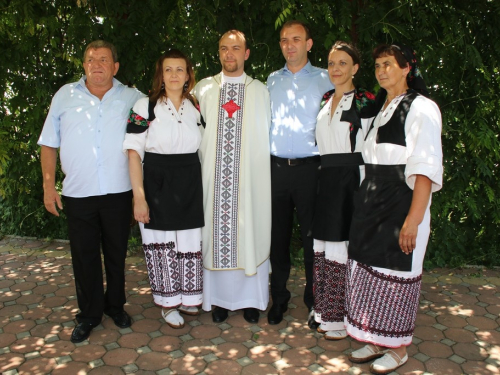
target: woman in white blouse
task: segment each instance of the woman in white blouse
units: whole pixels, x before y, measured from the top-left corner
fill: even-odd
[[[314,239],[314,276],[315,320],[320,323],[318,330],[328,340],[344,339],[347,335],[344,325],[345,309],[345,281],[349,233],[353,211],[353,198],[362,178],[363,160],[360,152],[368,119],[363,119],[365,110],[374,102],[374,96],[370,93],[354,87],[353,79],[360,66],[360,57],[358,52],[352,45],[338,40],[333,46],[328,57],[328,71],[330,79],[335,88],[324,95],[321,109],[317,117],[316,138],[321,158],[321,167],[312,234]]]
[[[406,347],[411,344],[419,300],[423,261],[430,231],[430,216],[431,194],[442,187],[441,115],[437,105],[429,99],[413,50],[406,46],[398,45],[380,45],[373,52],[376,78],[382,88],[377,96],[380,109],[368,130],[362,151],[365,167],[365,177],[355,201],[355,208],[350,235],[346,299],[347,312],[346,321],[347,332],[351,337],[368,344],[348,355],[352,362],[360,363],[376,359],[371,365],[371,371],[378,374],[385,374],[393,371],[408,361]]]
[[[140,99],[131,111],[123,148],[128,152],[130,176],[134,198],[134,217],[139,222],[151,288],[155,304],[162,307],[162,315],[169,326],[179,328],[184,327],[184,320],[180,314],[198,315],[198,307],[202,302],[202,281],[201,228],[204,224],[202,194],[201,169],[199,158],[197,153],[201,140],[199,111],[195,107],[196,103],[190,92],[195,84],[193,68],[188,58],[178,50],[169,50],[158,60],[152,88],[149,98]]]

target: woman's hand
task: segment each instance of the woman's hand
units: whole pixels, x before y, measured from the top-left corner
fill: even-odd
[[[411,254],[416,247],[416,239],[418,231],[418,226],[422,221],[430,199],[432,184],[431,180],[427,177],[423,175],[416,175],[415,184],[413,192],[412,202],[407,216],[400,232],[399,239],[399,246],[406,255]]]
[[[150,219],[149,214],[149,208],[147,202],[143,199],[134,200],[134,217],[138,222],[145,223],[149,223]]]
[[[415,249],[416,245],[416,239],[418,231],[418,223],[413,222],[408,215],[403,225],[400,232],[399,239],[399,245],[403,252],[408,255]]]

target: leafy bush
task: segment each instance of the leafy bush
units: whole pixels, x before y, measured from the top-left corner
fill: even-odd
[[[221,71],[217,53],[217,44],[220,34],[234,27],[246,33],[251,52],[246,68],[247,73],[264,81],[269,73],[285,65],[278,45],[280,25],[287,20],[296,18],[306,21],[311,28],[314,45],[309,57],[314,65],[326,67],[327,52],[335,40],[342,39],[355,42],[362,53],[364,63],[356,77],[357,85],[376,91],[370,52],[377,43],[397,41],[413,45],[418,52],[423,72],[434,100],[439,104],[443,115],[444,189],[433,197],[433,227],[426,265],[457,266],[467,263],[499,265],[498,248],[500,228],[499,168],[499,80],[500,30],[497,25],[500,14],[500,3],[493,1],[438,0],[336,1],[257,0],[249,1],[219,0],[126,1],[122,0],[57,0],[50,2],[38,0],[0,0],[0,45],[4,55],[0,63],[0,88],[4,94],[0,100],[0,232],[39,237],[66,237],[65,218],[56,218],[45,212],[42,199],[42,186],[37,141],[53,94],[64,84],[78,79],[82,73],[81,60],[85,45],[96,38],[112,41],[119,50],[121,66],[117,77],[121,82],[136,86],[144,92],[148,91],[155,61],[162,52],[171,47],[180,48],[192,57],[198,79]]]

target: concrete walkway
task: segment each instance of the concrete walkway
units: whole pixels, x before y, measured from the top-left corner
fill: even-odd
[[[264,312],[258,325],[250,325],[244,320],[241,312],[232,313],[224,324],[213,324],[210,312],[187,318],[184,329],[174,330],[163,323],[159,308],[154,305],[150,292],[146,268],[142,256],[128,257],[126,272],[128,302],[125,308],[135,321],[129,329],[118,329],[107,316],[86,341],[76,344],[70,342],[77,305],[68,242],[46,242],[33,239],[6,237],[0,243],[0,372],[5,375],[24,374],[143,374],[368,374],[369,364],[356,365],[347,360],[347,354],[361,345],[351,340],[327,341],[319,334],[310,330],[305,323],[307,312],[302,302],[304,275],[299,272],[293,274],[289,283],[293,296],[283,322],[276,326],[269,326]],[[408,350],[410,359],[396,374],[500,374],[500,290],[500,271],[478,269],[452,270],[440,269],[424,274],[421,300],[413,343]]]

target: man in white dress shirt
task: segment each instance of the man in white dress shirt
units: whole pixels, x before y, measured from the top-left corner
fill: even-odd
[[[69,235],[79,312],[76,317],[78,323],[72,332],[71,341],[77,343],[88,338],[93,328],[101,322],[103,313],[111,317],[118,327],[125,328],[131,326],[131,320],[123,307],[126,301],[124,286],[125,282],[124,270],[130,224],[132,192],[129,177],[127,156],[121,151],[129,112],[136,101],[143,96],[139,91],[125,86],[113,78],[119,67],[115,46],[105,41],[93,41],[85,49],[83,66],[86,74],[77,82],[64,85],[54,96],[38,143],[41,147],[41,158],[45,207],[52,215],[59,216],[58,210],[64,209],[68,222]],[[57,149],[59,149],[62,170],[65,175],[62,192],[62,201],[56,188],[55,176],[57,160]],[[104,258],[107,288],[104,292],[101,259],[101,245]]]
[[[206,126],[200,147],[205,211],[205,226],[202,230],[204,270],[203,310],[212,310],[213,322],[222,322],[228,317],[228,310],[244,309],[244,318],[251,323],[258,323],[259,310],[266,310],[269,298],[268,286],[271,221],[270,154],[269,147],[270,109],[269,93],[265,85],[245,74],[244,65],[250,54],[244,34],[236,30],[229,30],[219,40],[219,55],[222,66],[222,72],[199,82],[194,89]]]

